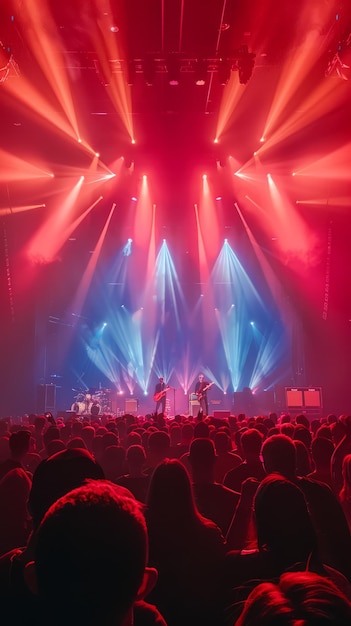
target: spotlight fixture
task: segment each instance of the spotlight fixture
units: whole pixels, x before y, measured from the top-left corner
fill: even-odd
[[[221,59],[219,60],[218,69],[218,78],[220,85],[224,86],[228,84],[231,75],[232,63],[229,59]]]
[[[175,86],[179,85],[180,79],[180,72],[181,68],[180,59],[177,57],[170,56],[167,60],[168,81],[169,85]]]
[[[242,46],[239,50],[238,66],[239,74],[239,80],[240,84],[246,84],[251,77],[254,65],[254,61],[256,54],[248,52],[248,46]]]
[[[136,71],[135,64],[134,60],[129,60],[127,63],[127,83],[129,86],[133,86],[134,84]]]
[[[201,86],[205,85],[207,77],[208,63],[207,61],[201,59],[196,62],[194,71],[195,73],[195,84]]]
[[[147,86],[152,86],[154,81],[156,72],[156,68],[155,59],[151,56],[147,56],[143,61],[143,66],[144,78]]]
[[[114,60],[113,71],[115,72],[124,71],[127,81],[130,86],[134,84],[136,74],[143,73],[147,86],[153,85],[156,74],[166,74],[168,83],[175,86],[179,85],[182,73],[192,73],[195,85],[204,86],[208,80],[208,74],[217,73],[217,79],[222,86],[228,85],[232,71],[238,71],[240,83],[245,84],[249,81],[254,65],[255,54],[248,51],[248,47],[244,45],[232,52],[230,56],[209,58],[200,58],[186,57],[183,53],[175,52],[170,52],[165,56],[160,57],[153,52],[147,52],[143,58],[139,58],[119,60]],[[96,72],[104,78],[102,70],[96,66]]]

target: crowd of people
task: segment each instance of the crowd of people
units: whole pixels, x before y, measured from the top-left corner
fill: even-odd
[[[103,626],[314,626],[351,624],[351,415],[332,415],[311,419],[303,414],[232,415],[227,419],[216,419],[201,413],[196,417],[178,415],[167,419],[164,414],[54,418],[51,414],[24,416],[20,424],[5,418],[0,421],[0,613],[3,626],[55,624]]]

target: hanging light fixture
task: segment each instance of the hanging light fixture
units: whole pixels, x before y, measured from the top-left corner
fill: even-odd
[[[143,68],[144,78],[147,86],[152,86],[154,82],[156,71],[156,65],[155,60],[153,56],[148,56],[144,58],[143,63]]]
[[[167,64],[168,80],[169,85],[175,86],[179,85],[180,79],[180,74],[181,66],[179,57],[175,56],[169,56],[167,60]]]
[[[231,75],[232,63],[229,59],[219,59],[218,68],[218,78],[220,85],[226,86],[228,83]]]
[[[195,84],[200,86],[205,85],[207,77],[208,65],[208,61],[201,59],[196,62],[194,71],[195,73]]]

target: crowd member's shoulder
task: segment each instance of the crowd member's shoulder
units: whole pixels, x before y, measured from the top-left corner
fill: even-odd
[[[222,531],[216,523],[209,519],[202,517],[202,526],[204,533],[206,533],[209,543],[212,539],[212,543],[217,545],[221,547],[221,553],[226,554],[229,548],[228,549],[227,543]]]

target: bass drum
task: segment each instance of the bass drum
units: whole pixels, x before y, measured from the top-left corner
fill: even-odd
[[[101,406],[97,401],[93,402],[89,405],[89,413],[94,417],[99,415],[102,414],[102,408]]]
[[[71,411],[75,412],[77,415],[81,415],[84,414],[86,406],[85,402],[74,402],[71,406]]]

